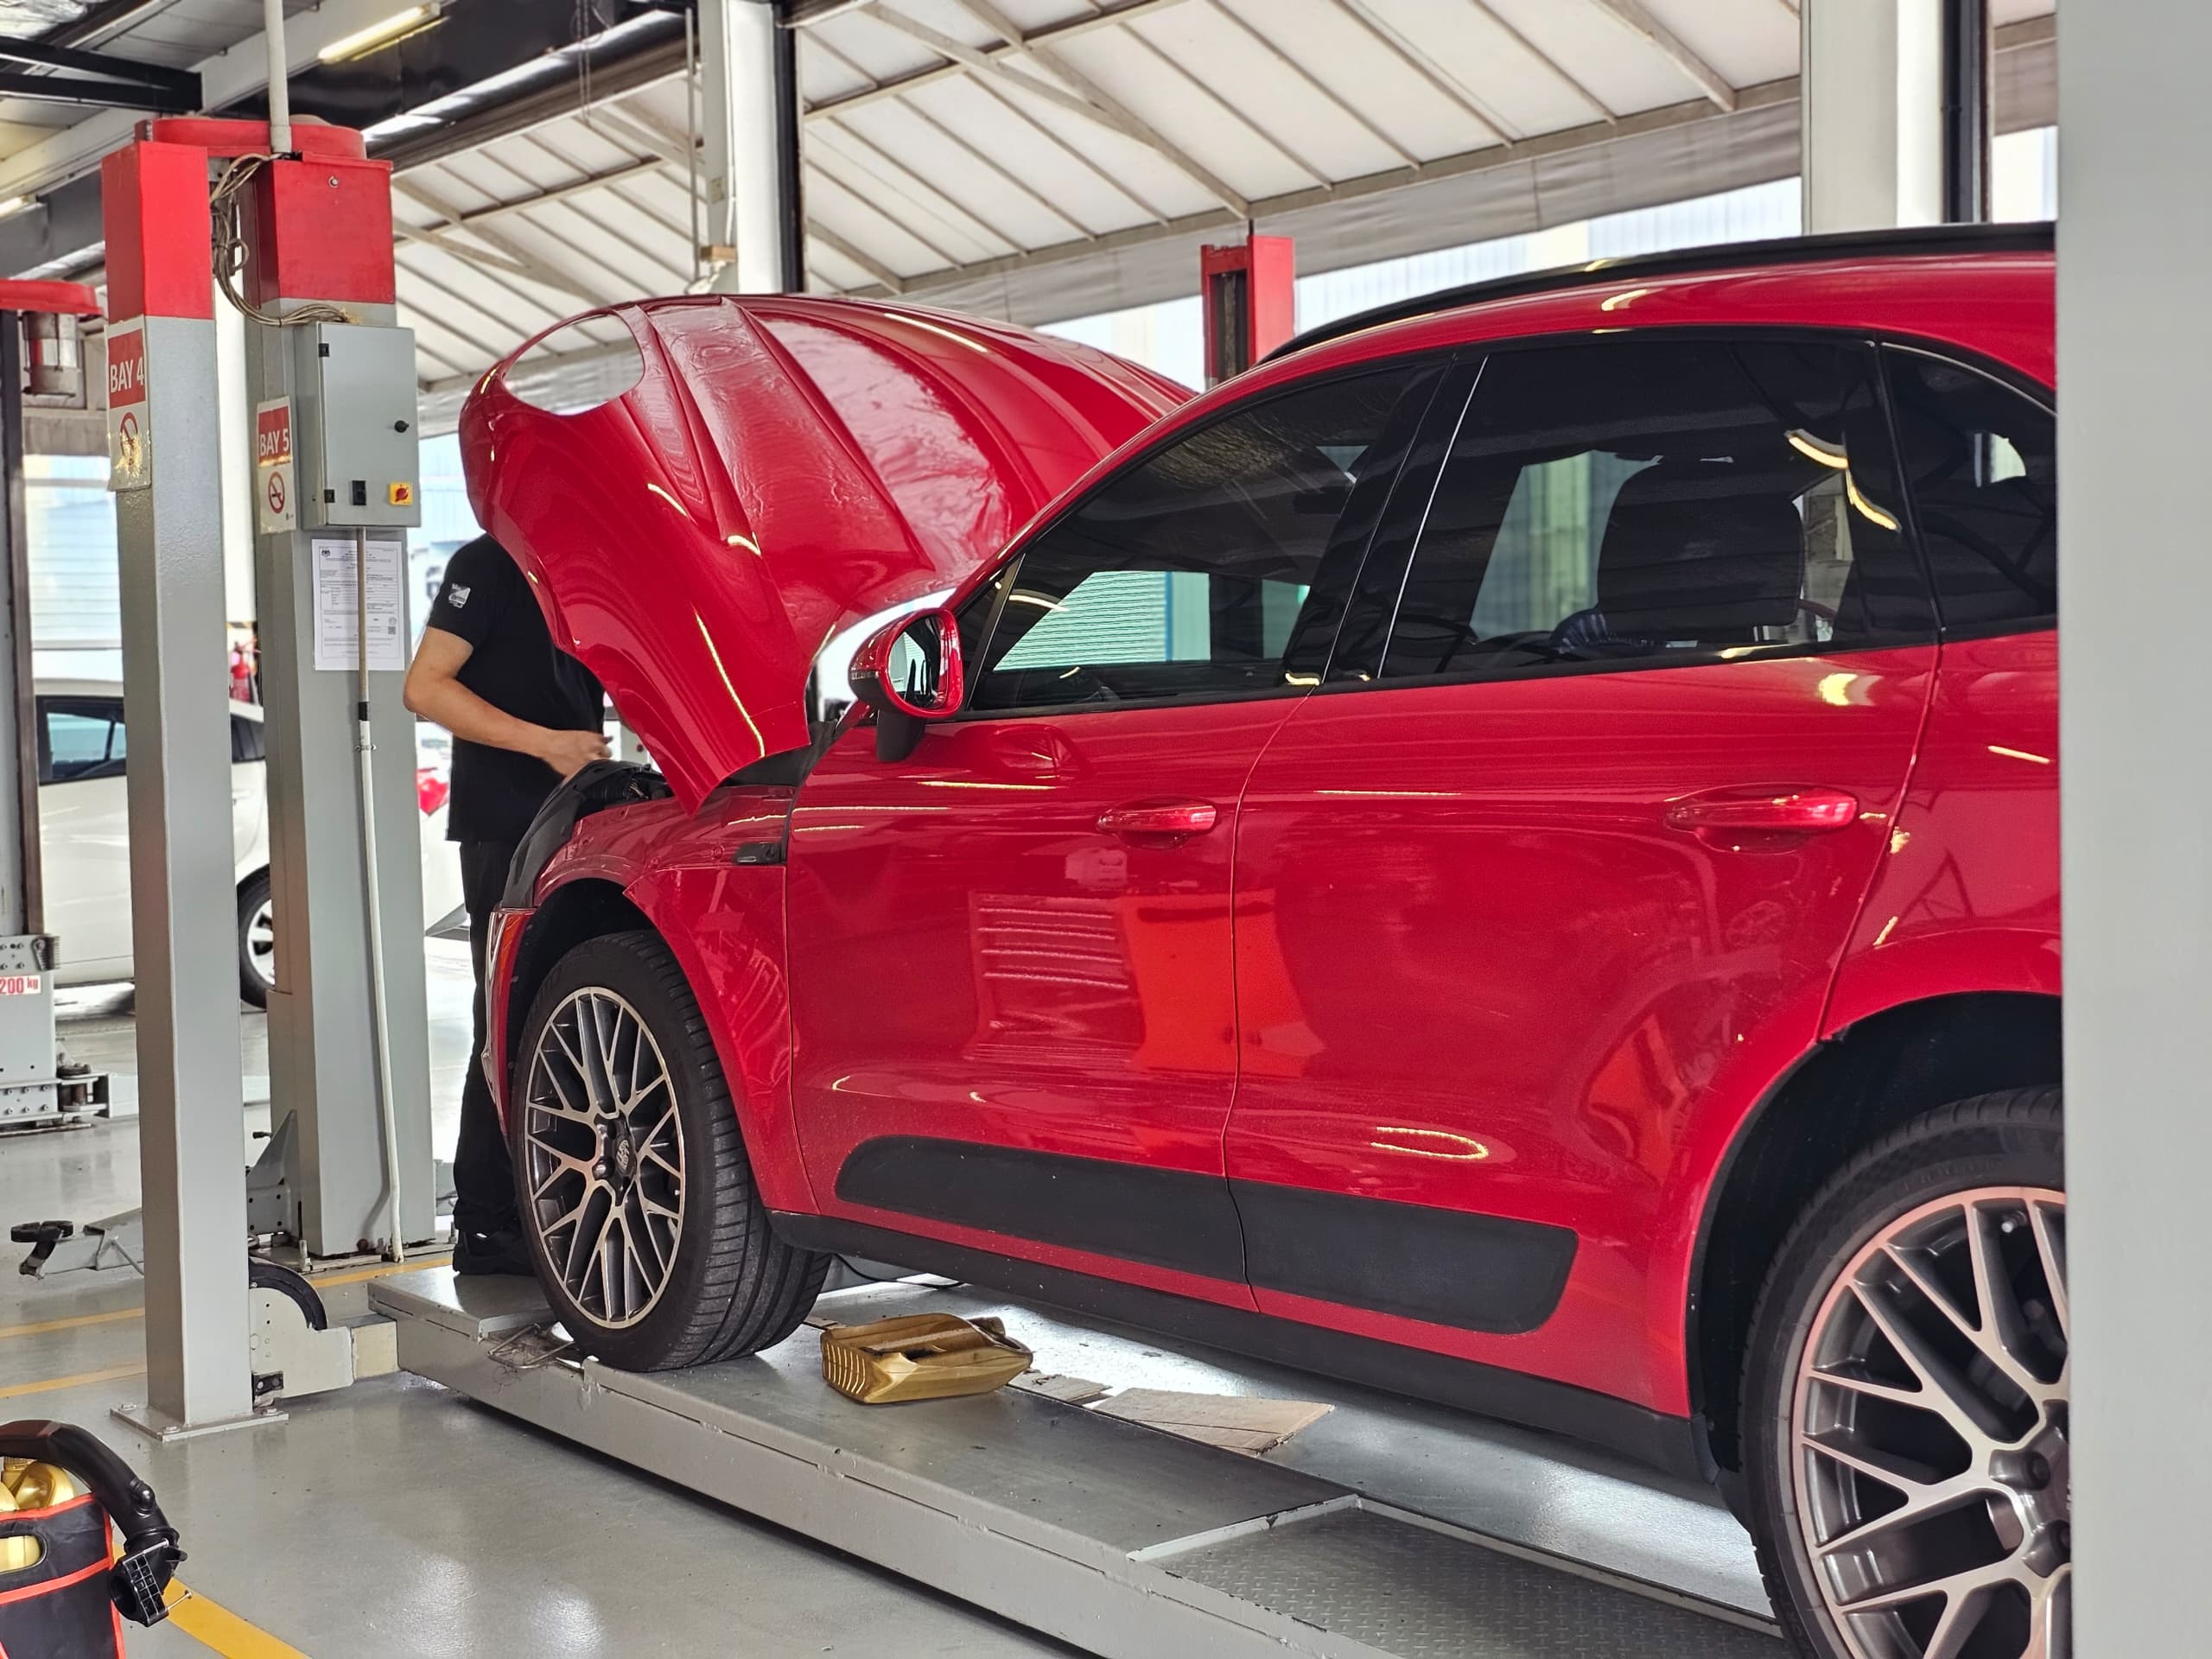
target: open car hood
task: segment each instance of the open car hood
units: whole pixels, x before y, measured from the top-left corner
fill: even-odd
[[[708,296],[651,301],[588,315],[543,336],[485,376],[461,416],[465,470],[475,516],[524,569],[555,637],[594,671],[688,809],[751,761],[808,744],[808,671],[826,639],[861,616],[956,584],[1003,548],[1026,522],[1112,449],[1191,396],[1174,383],[1092,348],[977,319],[872,302],[790,296]],[[554,404],[531,386],[536,365],[580,348],[595,354],[600,382],[627,385],[585,408]]]

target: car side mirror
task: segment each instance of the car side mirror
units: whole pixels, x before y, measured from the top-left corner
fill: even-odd
[[[855,695],[875,712],[877,755],[883,760],[901,760],[914,751],[925,724],[951,717],[960,710],[964,693],[964,675],[957,620],[950,609],[940,607],[899,617],[869,637],[855,653],[849,677]]]

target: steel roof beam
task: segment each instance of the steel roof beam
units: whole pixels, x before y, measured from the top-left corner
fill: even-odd
[[[1081,116],[1155,152],[1239,215],[1249,217],[1250,201],[1198,161],[1139,118],[1049,47],[1039,47],[1009,20],[986,24],[1005,36],[1010,47],[1044,66],[1066,86],[1042,80],[892,9],[880,0],[872,0],[864,14],[908,35],[953,62]],[[978,0],[956,0],[971,12]]]
[[[1714,67],[1664,25],[1640,0],[1588,0],[1610,16],[1663,54],[1723,111],[1732,112],[1738,106],[1738,92]]]
[[[443,222],[435,229],[461,228],[483,245],[525,265],[538,267],[560,281],[549,284],[595,305],[605,303],[605,289],[582,276],[565,264],[550,261],[496,230],[486,227],[480,219],[473,220],[411,176],[397,176],[392,180],[392,190],[437,214]],[[622,282],[622,275],[585,252],[585,258]]]
[[[1132,28],[1127,31],[1127,38],[1173,74],[1185,79],[1198,93],[1209,99],[1231,120],[1243,127],[1318,183],[1328,182],[1329,172],[1298,152],[1252,117],[1193,75],[1148,38]],[[969,0],[955,0],[958,3],[968,4]]]
[[[1086,151],[1040,122],[989,79],[977,78],[971,83],[981,92],[1146,215],[1154,224],[1167,223],[1170,216]]]
[[[548,205],[558,206],[577,217],[622,251],[673,274],[678,289],[691,280],[690,274],[674,262],[663,260],[581,205],[582,192],[567,189]],[[610,300],[635,298],[652,290],[640,282],[637,273],[621,266],[596,250],[578,243],[573,245],[591,264],[614,275],[616,283]],[[535,182],[517,166],[488,149],[480,154],[480,159],[501,168],[525,183]],[[643,168],[657,168],[663,164],[657,160],[639,164]],[[550,226],[542,225],[538,227],[554,234]],[[678,232],[688,245],[688,232]]]
[[[906,279],[817,220],[810,218],[805,227],[808,236],[868,274],[880,284],[887,293],[895,296],[902,294],[907,289]]]
[[[981,238],[901,186],[893,174],[913,174],[847,124],[833,121],[823,124],[825,130],[836,133],[842,142],[858,146],[866,156],[844,156],[841,158],[870,175],[882,188],[909,206],[969,240],[995,240],[1017,251],[1027,245],[1023,238],[1007,232],[941,188],[930,186],[943,200],[985,233]],[[839,153],[833,145],[827,153]]]
[[[601,302],[580,284],[565,283],[541,264],[524,261],[487,248],[470,245],[446,230],[418,228],[395,218],[394,232],[404,240],[438,250],[485,270],[534,282],[591,307]]]
[[[1534,137],[1515,144],[1491,144],[1427,162],[1419,174],[1400,167],[1323,187],[1301,188],[1255,202],[1255,219],[1263,223],[1272,218],[1339,202],[1356,200],[1411,185],[1516,164],[1533,158],[1561,154],[1612,140],[1662,131],[1714,118],[1709,101],[1702,99],[1622,117],[1617,126],[1594,122],[1573,129]],[[1161,224],[1100,233],[1089,245],[1071,241],[1007,258],[982,261],[956,270],[933,270],[906,279],[906,292],[916,296],[970,281],[1077,259],[1089,254],[1103,255],[1170,238],[1237,228],[1244,220],[1216,208],[1185,215]],[[1797,82],[1794,77],[1745,89],[1739,105],[1743,110],[1762,109],[1796,99]]]
[[[1519,137],[1518,130],[1458,78],[1432,59],[1399,29],[1361,0],[1337,0],[1345,15],[1463,112],[1501,142],[1510,143]]]
[[[1421,160],[1339,93],[1331,88],[1239,14],[1224,0],[1204,0],[1205,3],[1253,42],[1263,54],[1273,59],[1315,95],[1333,106],[1409,167],[1419,167]]]

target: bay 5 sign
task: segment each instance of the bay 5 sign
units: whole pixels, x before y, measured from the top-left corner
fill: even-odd
[[[289,532],[297,528],[296,475],[294,464],[291,404],[289,397],[278,397],[256,405],[256,462],[255,491],[257,529],[263,534]]]
[[[143,318],[112,325],[106,333],[107,355],[106,396],[111,491],[141,490],[150,486],[149,427],[146,385],[147,359]]]

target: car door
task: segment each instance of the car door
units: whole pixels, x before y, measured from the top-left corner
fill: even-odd
[[[1494,349],[1484,360],[1414,536],[1379,537],[1323,690],[1293,711],[1255,770],[1240,817],[1236,950],[1243,1078],[1224,1154],[1264,1310],[1526,1368],[1613,1393],[1661,1398],[1667,1384],[1636,1369],[1680,1342],[1679,1307],[1643,1342],[1643,1273],[1668,1218],[1659,1202],[1707,1100],[1777,1075],[1813,1041],[1835,962],[1889,838],[1931,682],[1936,652],[1924,581],[1904,544],[1872,348],[1850,340],[1628,337]]]
[[[234,860],[243,874],[268,863],[266,829],[266,752],[264,727],[258,715],[238,712],[239,705],[234,704],[230,716],[232,761],[231,775],[233,816]]]
[[[1319,677],[1349,582],[1438,372],[1418,365],[1367,372],[1269,397],[1181,433],[1115,474],[1030,542],[962,611],[970,694],[962,717],[929,728],[907,759],[879,760],[871,726],[850,723],[802,785],[790,828],[788,900],[795,1109],[816,1201],[831,1215],[1245,1303],[1241,1236],[1223,1177],[1221,1147],[1236,1081],[1230,905],[1236,804],[1255,757]]]
[[[47,926],[59,939],[62,977],[73,982],[109,974],[128,976],[131,953],[128,820],[124,773],[126,744],[121,697],[54,696],[39,697],[40,786],[39,804]]]

